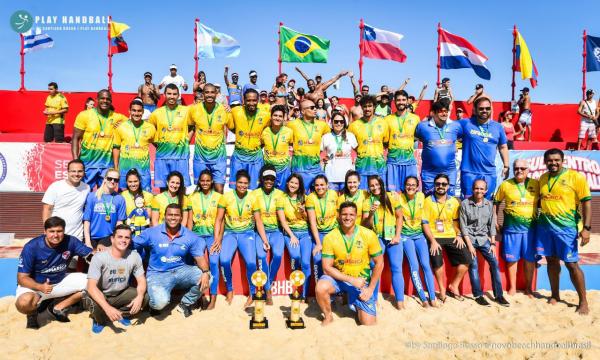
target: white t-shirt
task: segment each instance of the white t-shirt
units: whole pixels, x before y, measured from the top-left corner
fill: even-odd
[[[181,95],[184,90],[182,86],[186,83],[185,82],[184,78],[180,75],[175,75],[177,76],[173,77],[171,75],[167,75],[162,78],[160,85],[162,83],[163,87],[167,85],[172,83],[176,85],[179,89],[179,96],[181,99]]]
[[[90,191],[89,186],[82,181],[78,187],[71,186],[66,180],[60,180],[51,184],[43,196],[42,203],[53,206],[52,216],[57,216],[65,220],[66,223],[65,234],[77,237],[79,240],[83,239],[83,225],[82,221],[84,204],[87,196]]]
[[[344,183],[346,172],[354,169],[354,165],[352,161],[352,150],[356,148],[358,144],[354,134],[346,131],[346,140],[343,142],[341,134],[337,136],[332,132],[322,136],[321,151],[325,151],[328,157],[328,161],[325,167],[325,174],[329,182]],[[338,151],[338,140],[341,144],[341,151]]]

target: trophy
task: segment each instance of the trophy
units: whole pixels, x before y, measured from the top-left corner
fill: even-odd
[[[263,288],[268,280],[267,274],[259,269],[252,274],[251,279],[252,284],[256,286],[256,291],[253,297],[254,303],[255,301],[254,313],[249,323],[249,329],[268,329],[268,321],[264,315],[264,310],[266,298],[266,294]]]
[[[299,270],[294,270],[290,275],[290,281],[293,287],[293,291],[290,295],[291,303],[291,310],[289,319],[286,322],[287,327],[291,329],[304,329],[305,325],[303,320],[300,316],[300,304],[303,299],[302,294],[302,287],[305,281],[305,276],[303,272]]]

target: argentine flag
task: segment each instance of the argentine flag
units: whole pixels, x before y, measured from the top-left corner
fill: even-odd
[[[24,53],[26,53],[41,49],[53,47],[54,43],[53,39],[46,34],[41,32],[41,28],[36,28],[35,34],[33,34],[33,30],[31,29],[27,32],[23,34],[24,46]]]
[[[440,47],[440,64],[442,69],[449,69],[472,68],[478,77],[486,80],[490,80],[491,76],[490,72],[484,64],[488,59],[482,52],[465,39],[449,32],[443,29],[439,29]]]
[[[198,24],[197,31],[197,53],[199,58],[213,58],[236,57],[240,55],[240,46],[236,39],[226,34],[217,32],[210,28],[202,24]]]

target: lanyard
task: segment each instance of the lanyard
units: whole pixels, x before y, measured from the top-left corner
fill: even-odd
[[[242,217],[243,209],[247,196],[247,194],[245,194],[245,195],[241,203],[241,205],[237,193],[235,193],[236,203],[237,208],[239,217],[241,218]]]
[[[359,195],[360,197],[361,191],[362,190],[357,190],[357,192],[351,197],[346,196],[347,201],[349,201],[355,203],[357,202]]]
[[[525,199],[526,192],[527,188],[527,186],[529,179],[527,178],[526,177],[524,186],[521,184],[517,183],[517,186],[519,193],[520,191],[521,199]]]
[[[311,125],[311,131],[309,132],[307,127],[306,125],[306,121],[302,120],[301,121],[301,122],[305,130],[308,137],[309,142],[313,140],[312,139],[314,132],[315,128],[315,124],[313,123],[309,124]]]
[[[565,172],[564,169],[562,172],[555,177],[554,178],[554,183],[553,181],[551,186],[551,179],[552,181],[550,174],[548,177],[548,181],[547,185],[548,189],[548,192],[551,193],[554,186],[558,180]]]
[[[337,152],[342,152],[343,140],[341,134],[337,134],[339,135],[334,135],[334,138],[336,142],[337,148]]]
[[[135,140],[135,143],[138,147],[140,143],[139,141],[140,135],[142,128],[142,126],[136,127],[131,120],[129,120]],[[136,131],[137,128],[137,133]]]
[[[406,201],[409,211],[411,218],[411,220],[414,220],[415,214],[416,200],[416,196],[415,194],[415,198],[411,200],[408,199],[407,195],[403,193],[403,195]],[[412,206],[411,208],[411,204],[412,202]]]
[[[177,111],[178,107],[178,104],[174,110],[171,110],[167,107],[165,107],[165,112],[167,119],[168,126],[169,130],[172,130],[173,126],[174,119],[173,118],[173,112]]]
[[[207,115],[208,126],[209,128],[209,130],[212,126],[213,119],[214,115],[217,111],[218,105],[219,107],[218,102],[215,106],[210,114],[206,108],[205,104],[203,102],[203,107]]]
[[[382,228],[381,237],[385,239],[385,217],[387,210],[385,206],[385,204],[380,204],[380,206],[383,206],[383,221]],[[376,232],[377,225],[379,224],[379,216],[378,214],[379,210],[379,206],[378,208],[375,212],[374,217],[374,229],[372,229]],[[379,202],[378,198],[372,195],[370,201],[371,199],[371,205],[373,205],[375,201],[374,199],[375,199]]]
[[[324,198],[320,198],[317,200],[319,200],[321,216],[322,221],[324,221],[326,210],[327,201],[329,193],[329,190],[327,190]]]
[[[489,128],[489,124],[486,124],[486,129],[485,131],[481,125],[478,125],[478,127],[481,133],[484,138],[491,137],[491,133],[488,132]]]
[[[354,229],[353,233],[351,236],[349,241],[345,234],[340,230],[339,230],[342,235],[347,255],[350,255],[351,252],[355,241],[356,235],[358,231],[358,227],[355,226]]]
[[[436,203],[436,207],[438,211],[437,219],[440,219],[441,221],[441,215],[445,207],[447,201],[444,202],[442,207],[440,210],[439,205],[439,204],[434,194],[433,199]]]
[[[277,133],[276,139],[275,137],[272,130],[270,130],[271,132],[271,140],[273,147],[273,152],[275,153],[277,149],[277,147],[280,137],[281,131],[282,133],[281,128]]]
[[[98,120],[101,135],[104,135],[104,130],[108,121],[110,120],[109,118],[99,114],[99,113],[96,108],[95,110],[96,116]],[[104,120],[103,122],[101,119],[102,117]]]
[[[447,127],[447,123],[440,129],[435,123],[435,126],[434,126],[439,135],[441,140],[445,140],[445,132]]]
[[[113,197],[112,195],[108,195],[110,196],[110,203],[106,204],[108,203],[104,201],[104,196],[102,196],[102,202],[104,207],[105,215],[106,213],[106,218],[109,219],[111,215],[112,209]]]
[[[365,125],[367,129],[367,132],[368,138],[371,142],[372,140],[373,126],[372,122],[366,120]]]
[[[275,189],[272,189],[271,193],[270,193],[267,198],[263,188],[262,192],[263,198],[265,205],[266,213],[269,214],[270,212],[270,207],[272,202],[272,198],[275,191]]]
[[[165,193],[168,203],[169,204],[178,203],[179,199],[177,196],[173,197],[170,194],[167,189],[167,191]]]
[[[211,192],[210,191],[207,197],[203,192],[200,192],[201,207],[201,211],[203,216],[206,216],[207,212],[207,206],[205,206],[205,204],[204,199],[206,198],[208,202],[212,195],[212,189]]]

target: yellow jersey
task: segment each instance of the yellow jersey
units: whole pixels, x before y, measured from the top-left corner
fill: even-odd
[[[431,230],[435,238],[455,238],[457,234],[454,226],[454,222],[459,220],[460,203],[456,198],[447,196],[445,203],[441,203],[436,200],[435,195],[431,195],[424,200],[423,221],[424,224],[429,224]]]
[[[307,172],[320,170],[320,162],[321,142],[322,136],[332,131],[325,121],[321,121],[317,120],[312,123],[307,122],[301,119],[296,119],[287,123],[287,126],[292,130],[293,136],[293,153],[291,169],[295,172]]]
[[[538,180],[527,178],[523,184],[518,184],[514,178],[505,181],[501,184],[495,195],[494,202],[497,205],[505,202],[503,228],[505,232],[527,232],[534,223],[537,216],[537,212],[539,197],[539,184]]]
[[[306,210],[314,210],[315,212],[317,223],[317,228],[319,232],[328,232],[337,227],[337,193],[332,190],[327,190],[326,194],[321,198],[317,197],[316,191],[307,196],[306,203]]]
[[[81,149],[79,157],[84,163],[87,168],[107,168],[113,166],[112,156],[113,142],[113,136],[116,128],[123,122],[128,121],[127,117],[121,114],[110,111],[107,117],[101,115],[95,108],[80,112],[77,116],[75,121],[74,128],[84,131],[81,143]]]
[[[388,143],[389,139],[389,133],[388,124],[384,118],[375,116],[368,122],[360,119],[351,123],[347,130],[354,134],[358,142],[356,164],[356,171],[363,175],[371,175],[382,174],[385,169],[386,163],[384,156],[384,143]]]
[[[277,200],[277,210],[281,210],[283,211],[289,226],[292,231],[307,231],[308,229],[306,212],[301,212],[300,207],[301,204],[296,197],[296,199],[291,199],[287,194],[283,193]]]
[[[126,212],[128,216],[138,207],[135,204],[135,199],[134,197],[129,190],[124,190],[126,191],[121,192],[121,197],[122,195],[125,200],[126,206]],[[144,208],[151,208],[152,201],[154,196],[150,193],[146,191],[142,191],[142,193],[144,201]]]
[[[189,159],[188,119],[187,115],[189,108],[186,106],[178,105],[172,110],[165,105],[155,110],[150,116],[148,122],[156,127],[156,131],[154,141],[157,147],[156,154],[156,159]]]
[[[119,169],[129,169],[136,168],[141,172],[150,171],[150,161],[149,146],[154,139],[156,130],[153,125],[144,120],[137,128],[130,119],[120,124],[115,130],[113,147],[120,149],[119,158]]]
[[[390,201],[393,211],[390,211],[387,207],[380,203],[374,215],[373,222],[373,231],[380,237],[385,240],[390,240],[396,235],[396,216],[395,211],[401,208],[398,197],[395,193],[387,192],[387,197]],[[380,200],[376,197],[371,195],[363,203],[363,207],[362,209],[363,215],[369,213],[372,205]]]
[[[254,226],[253,205],[254,197],[252,192],[248,191],[242,200],[238,196],[236,190],[230,190],[221,197],[218,204],[218,208],[222,208],[225,209],[225,230],[233,232],[239,232],[254,231]]]
[[[192,211],[193,216],[191,220],[193,224],[192,230],[198,235],[203,236],[214,234],[214,229],[216,220],[218,204],[222,196],[221,194],[215,191],[211,190],[210,194],[206,195],[201,191],[196,191],[188,196],[188,200]]]
[[[277,200],[285,194],[280,189],[273,189],[269,195],[265,194],[262,188],[260,188],[253,191],[254,200],[253,201],[253,212],[259,212],[264,225],[265,231],[270,232],[279,230],[279,225],[277,217]]]
[[[46,110],[57,111],[63,110],[69,108],[67,100],[65,96],[61,93],[57,93],[57,94],[53,96],[49,95],[46,99],[44,106],[45,106]],[[64,114],[52,114],[47,116],[46,124],[64,124]]]
[[[422,234],[422,222],[423,218],[425,197],[422,192],[417,192],[412,200],[409,200],[407,196],[402,192],[398,196],[402,210],[403,220],[402,235],[410,236],[420,234]]]
[[[420,121],[418,116],[407,111],[403,116],[399,116],[396,114],[392,114],[385,117],[385,120],[388,126],[389,133],[388,137],[389,141],[387,164],[410,165],[417,164],[414,156],[415,130]]]
[[[270,127],[264,129],[261,135],[261,141],[264,146],[264,163],[274,165],[277,171],[281,171],[289,167],[291,158],[290,151],[290,146],[293,140],[293,134],[291,129],[284,125],[275,135],[273,133]]]
[[[228,113],[223,106],[217,103],[209,115],[203,102],[190,106],[187,115],[187,123],[191,126],[195,126],[195,143],[194,160],[212,163],[226,161],[226,128],[233,129],[233,119],[231,113]]]
[[[255,114],[251,116],[247,113],[244,106],[238,106],[231,109],[235,131],[235,144],[234,153],[243,161],[249,161],[253,162],[262,156],[261,145],[261,136],[264,129],[270,125],[270,112],[263,109],[258,108]]]
[[[367,200],[369,196],[365,190],[358,189],[354,196],[349,196],[344,193],[338,195],[338,199],[336,205],[338,209],[343,202],[349,201],[354,203],[357,207],[357,214],[356,225],[360,225],[362,221],[362,217],[363,205]]]
[[[167,190],[166,191],[154,196],[151,205],[152,211],[156,211],[159,212],[159,218],[158,223],[160,224],[164,223],[165,211],[168,205],[174,203],[178,203],[178,197],[171,197]],[[190,207],[188,197],[184,195],[183,204],[180,204],[184,212],[189,211]]]

